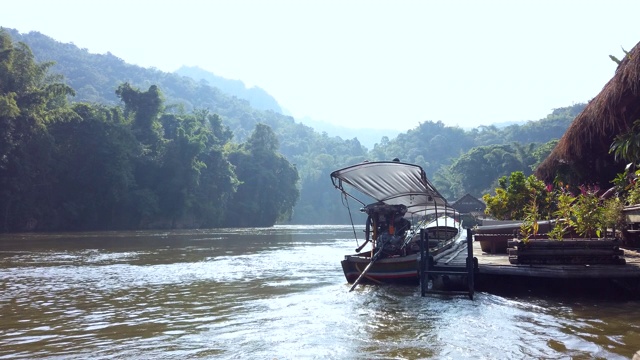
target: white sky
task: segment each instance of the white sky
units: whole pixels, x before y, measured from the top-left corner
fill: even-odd
[[[129,63],[171,72],[183,65],[198,66],[221,76],[263,88],[297,118],[308,117],[348,127],[391,128],[403,131],[416,127],[420,122],[441,120],[448,125],[468,128],[508,121],[539,120],[556,108],[590,101],[614,75],[616,65],[608,56],[623,57],[622,48],[629,50],[640,41],[640,0],[569,1],[565,0],[507,1],[470,1],[282,0],[171,0],[14,0],[3,2],[0,12],[0,26],[17,29],[21,32],[37,31],[65,43],[72,43],[93,53],[111,53]]]

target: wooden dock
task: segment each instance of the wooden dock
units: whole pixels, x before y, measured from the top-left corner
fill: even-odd
[[[624,258],[627,264],[621,265],[598,264],[570,265],[534,265],[510,264],[508,254],[488,254],[481,251],[479,243],[474,242],[474,255],[478,260],[478,273],[490,275],[505,275],[568,279],[583,278],[640,278],[640,253],[635,250],[622,249],[624,252]]]
[[[591,279],[610,280],[623,280],[640,288],[640,251],[635,249],[622,249],[624,253],[625,264],[594,264],[572,265],[528,264],[513,264],[509,262],[509,255],[505,253],[489,254],[482,251],[479,242],[473,241],[473,255],[477,260],[477,267],[475,275],[476,280],[486,280],[506,277],[552,279],[575,279],[587,280]],[[458,267],[465,265],[467,254],[466,235],[457,244],[448,251],[434,257],[438,266],[445,266]]]

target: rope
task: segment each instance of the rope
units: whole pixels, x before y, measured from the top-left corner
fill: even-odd
[[[344,192],[343,191],[344,201],[346,203],[346,207],[347,207],[353,231],[355,240],[356,240],[357,247],[359,247],[359,243],[356,232],[349,205],[348,200],[347,194]]]

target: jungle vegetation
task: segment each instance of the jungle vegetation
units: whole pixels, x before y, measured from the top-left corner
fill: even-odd
[[[444,125],[441,121],[425,121],[394,138],[384,137],[369,150],[357,138],[345,139],[319,132],[279,112],[271,99],[263,99],[273,107],[264,111],[252,106],[252,101],[229,95],[205,81],[128,64],[111,54],[92,54],[71,44],[63,44],[37,32],[23,34],[4,28],[0,33],[0,231],[168,228],[238,226],[269,226],[275,223],[317,224],[347,223],[348,217],[337,192],[331,185],[329,173],[337,168],[368,160],[388,160],[396,158],[423,166],[440,192],[453,202],[467,193],[479,198],[496,187],[500,178],[514,171],[522,171],[527,177],[548,154],[585,104],[577,104],[554,110],[545,118],[505,127],[490,125],[469,130]]]

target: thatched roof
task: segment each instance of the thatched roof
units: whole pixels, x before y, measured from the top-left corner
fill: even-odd
[[[623,171],[624,163],[615,161],[613,155],[609,154],[609,149],[616,135],[627,132],[635,120],[640,119],[640,43],[638,43],[620,63],[613,77],[596,97],[591,100],[585,108],[574,120],[550,155],[540,165],[535,172],[537,177],[549,183],[559,174],[567,181],[575,185],[586,184],[598,184],[602,186],[608,186],[618,173]]]

